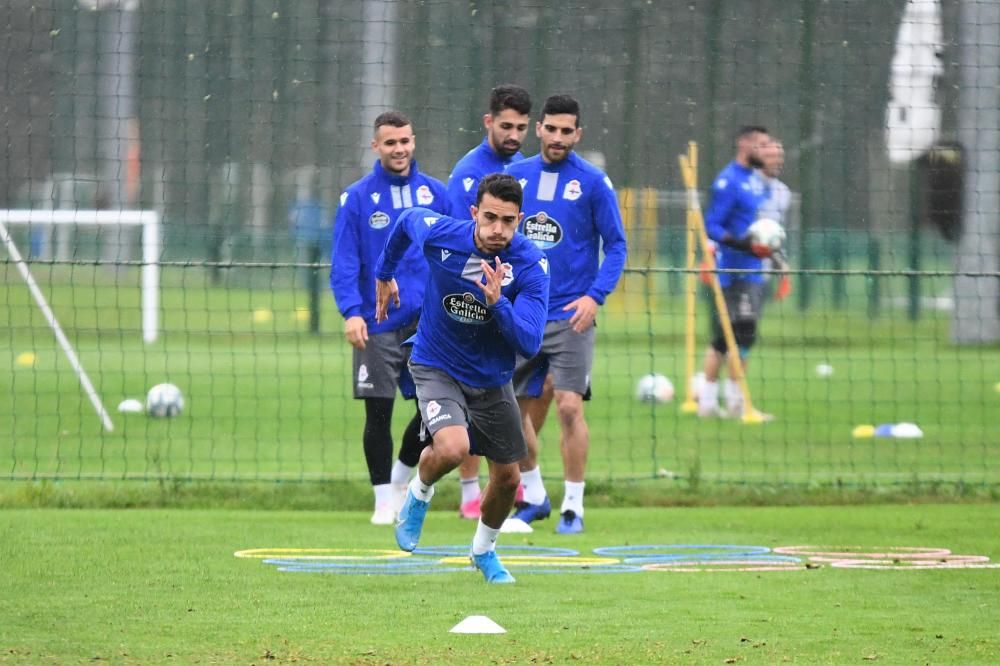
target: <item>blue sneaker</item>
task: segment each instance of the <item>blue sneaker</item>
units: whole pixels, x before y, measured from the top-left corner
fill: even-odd
[[[574,511],[568,510],[561,514],[560,520],[556,528],[556,532],[560,534],[578,534],[584,531],[582,518],[576,515]]]
[[[515,579],[502,564],[494,551],[489,551],[480,555],[472,554],[470,556],[474,567],[483,573],[486,582],[499,584],[514,583]]]
[[[545,519],[550,515],[551,509],[550,499],[546,496],[545,500],[540,504],[531,504],[524,502],[518,504],[512,518],[520,520],[527,524],[537,520]]]
[[[396,542],[402,551],[412,552],[418,544],[422,530],[423,525],[430,502],[418,500],[412,493],[412,491],[408,489],[397,519],[395,529]]]

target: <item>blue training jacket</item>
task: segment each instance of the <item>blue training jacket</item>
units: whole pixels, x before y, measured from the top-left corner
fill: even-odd
[[[418,205],[443,214],[447,209],[446,189],[442,182],[419,172],[416,161],[412,162],[409,176],[403,177],[387,173],[377,160],[372,172],[348,187],[341,196],[334,227],[330,284],[339,310],[343,317],[363,316],[370,334],[397,330],[414,322],[419,314],[424,286],[427,279],[427,265],[417,248],[406,254],[400,263],[397,278],[402,294],[401,307],[392,311],[387,321],[375,324],[375,264],[401,212]]]
[[[474,205],[479,182],[487,175],[494,173],[503,173],[510,164],[523,160],[523,155],[519,152],[506,159],[501,157],[489,144],[488,139],[484,138],[480,144],[471,150],[456,163],[449,178],[447,186],[449,214],[458,219],[465,219],[469,216],[470,206]]]
[[[441,369],[455,379],[472,387],[487,388],[503,386],[512,380],[516,354],[526,357],[534,356],[540,348],[544,331],[549,289],[548,262],[543,253],[521,234],[516,232],[509,246],[497,255],[481,254],[474,244],[475,222],[443,216],[426,209],[414,208],[404,212],[390,235],[376,269],[377,278],[387,280],[398,275],[401,260],[413,245],[422,251],[430,270],[417,331],[413,338],[412,361]],[[487,306],[479,284],[484,283],[481,260],[494,266],[496,255],[507,268],[499,300],[491,307]]]
[[[565,159],[553,164],[546,163],[537,155],[508,166],[507,173],[518,179],[524,191],[522,232],[544,251],[549,260],[552,278],[550,290],[548,321],[566,319],[573,315],[573,311],[563,311],[564,306],[584,295],[589,295],[600,305],[614,289],[624,269],[627,253],[626,238],[615,192],[610,179],[600,170],[571,151]],[[599,252],[603,240],[604,260],[600,261]]]
[[[733,239],[741,239],[746,235],[750,226],[757,218],[758,210],[767,196],[766,187],[758,174],[752,169],[732,160],[719,174],[712,186],[712,200],[705,218],[706,234],[718,244],[716,256],[718,269],[760,269],[763,261],[750,253],[723,244],[722,239],[727,235]],[[760,273],[738,274],[721,273],[719,277],[721,286],[726,287],[737,280],[764,283],[764,275]]]

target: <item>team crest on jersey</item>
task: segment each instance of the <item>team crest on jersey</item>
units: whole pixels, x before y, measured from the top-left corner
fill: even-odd
[[[469,192],[475,181],[472,177],[467,177],[462,180],[465,191]]]
[[[554,247],[563,239],[563,230],[556,220],[548,216],[543,210],[523,221],[522,233],[535,243],[539,248],[545,250]]]
[[[427,185],[422,185],[416,189],[416,198],[419,205],[430,205],[434,200],[434,196],[430,189]]]
[[[380,199],[380,193],[378,192],[372,192],[370,196],[372,201],[377,205],[379,203]]]
[[[369,219],[369,224],[372,229],[383,229],[390,223],[390,219],[386,213],[379,211],[377,211],[371,215]]]
[[[427,403],[426,411],[428,418],[433,418],[439,414],[441,410],[441,405],[436,401],[432,400]]]
[[[578,180],[574,179],[565,184],[563,194],[563,198],[572,201],[579,199],[582,194],[581,184]]]
[[[508,286],[513,281],[514,277],[513,268],[511,264],[507,262],[503,262],[502,266],[505,272],[503,277],[501,281],[501,286]]]
[[[449,294],[443,298],[442,304],[449,317],[461,323],[466,324],[480,325],[484,324],[492,319],[492,313],[486,305],[476,299],[473,294],[468,292],[461,294]]]

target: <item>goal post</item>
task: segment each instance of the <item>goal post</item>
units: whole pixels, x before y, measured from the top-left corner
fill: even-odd
[[[0,209],[0,222],[6,225],[25,224],[35,226],[50,225],[95,226],[137,226],[141,228],[141,245],[142,249],[141,280],[142,335],[145,343],[152,343],[157,340],[159,332],[159,305],[160,220],[158,212],[150,210],[76,210],[54,209]]]

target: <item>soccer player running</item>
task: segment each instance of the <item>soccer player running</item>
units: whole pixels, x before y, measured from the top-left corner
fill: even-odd
[[[529,453],[520,466],[525,495],[512,518],[527,523],[549,516],[551,508],[538,465],[538,431],[541,420],[534,418],[547,374],[551,373],[561,437],[565,490],[556,531],[565,534],[583,532],[585,469],[589,445],[589,430],[584,416],[583,399],[589,388],[595,341],[594,324],[598,309],[616,286],[626,262],[626,240],[615,191],[608,176],[572,151],[582,135],[578,102],[568,95],[553,95],[546,100],[535,129],[540,142],[540,154],[507,167],[509,174],[518,179],[525,191],[523,233],[545,252],[551,267],[551,280],[545,336],[540,353],[536,357],[519,359],[514,381],[521,408],[522,422]],[[601,263],[598,254],[603,243],[604,259]]]
[[[363,448],[376,502],[371,522],[377,525],[393,525],[411,472],[418,462],[422,444],[419,439],[420,419],[419,410],[405,429],[397,462],[392,462],[393,444],[391,422],[397,386],[405,398],[415,398],[415,388],[406,366],[409,354],[400,344],[415,332],[429,267],[416,249],[401,258],[400,279],[406,296],[385,321],[375,320],[376,292],[374,266],[401,212],[418,205],[442,214],[448,209],[445,184],[420,172],[414,159],[415,139],[411,122],[402,112],[389,111],[375,118],[372,148],[377,157],[371,173],[349,186],[341,196],[334,227],[331,285],[339,311],[344,316],[344,336],[353,348],[354,397],[365,402]]]
[[[517,354],[530,357],[537,352],[542,341],[549,290],[548,263],[543,253],[516,230],[521,220],[522,189],[516,180],[504,174],[492,174],[480,180],[471,221],[444,217],[429,210],[413,209],[400,216],[376,268],[377,284],[376,320],[383,322],[401,301],[401,290],[394,276],[402,275],[401,262],[411,244],[420,250],[431,268],[410,361],[423,421],[433,441],[421,454],[418,471],[410,485],[396,527],[396,542],[403,551],[413,551],[418,543],[436,482],[459,465],[470,448],[468,425],[477,427],[477,448],[489,462],[489,480],[482,496],[482,511],[471,547],[471,559],[490,584],[515,582],[495,554],[496,539],[511,508],[520,479],[518,461],[527,454],[511,380]]]
[[[766,197],[765,182],[755,170],[764,167],[763,156],[771,141],[766,128],[758,126],[744,126],[737,132],[735,157],[714,180],[712,201],[705,217],[706,234],[717,244],[717,269],[761,270],[763,258],[771,257],[770,247],[753,244],[748,234],[749,227],[758,217],[759,210]],[[755,272],[736,274],[721,272],[719,277],[743,369],[746,369],[748,355],[754,343],[763,300],[764,274]],[[704,418],[719,416],[740,416],[743,411],[743,399],[738,382],[728,377],[725,390],[726,410],[722,410],[719,403],[719,374],[727,353],[726,342],[717,313],[713,320],[713,339],[706,351],[703,368],[705,379],[698,396],[698,416]],[[767,421],[773,416],[760,412],[759,416]]]
[[[471,150],[456,163],[449,178],[447,186],[450,214],[457,218],[464,219],[474,204],[480,180],[488,174],[504,172],[509,164],[523,159],[520,149],[528,129],[531,100],[529,93],[522,87],[510,84],[494,87],[490,92],[488,113],[483,116],[483,124],[486,130],[486,136],[480,144]],[[463,518],[475,520],[480,517],[481,490],[479,484],[480,457],[470,454],[459,467],[459,475],[461,486],[461,500],[459,514]]]

